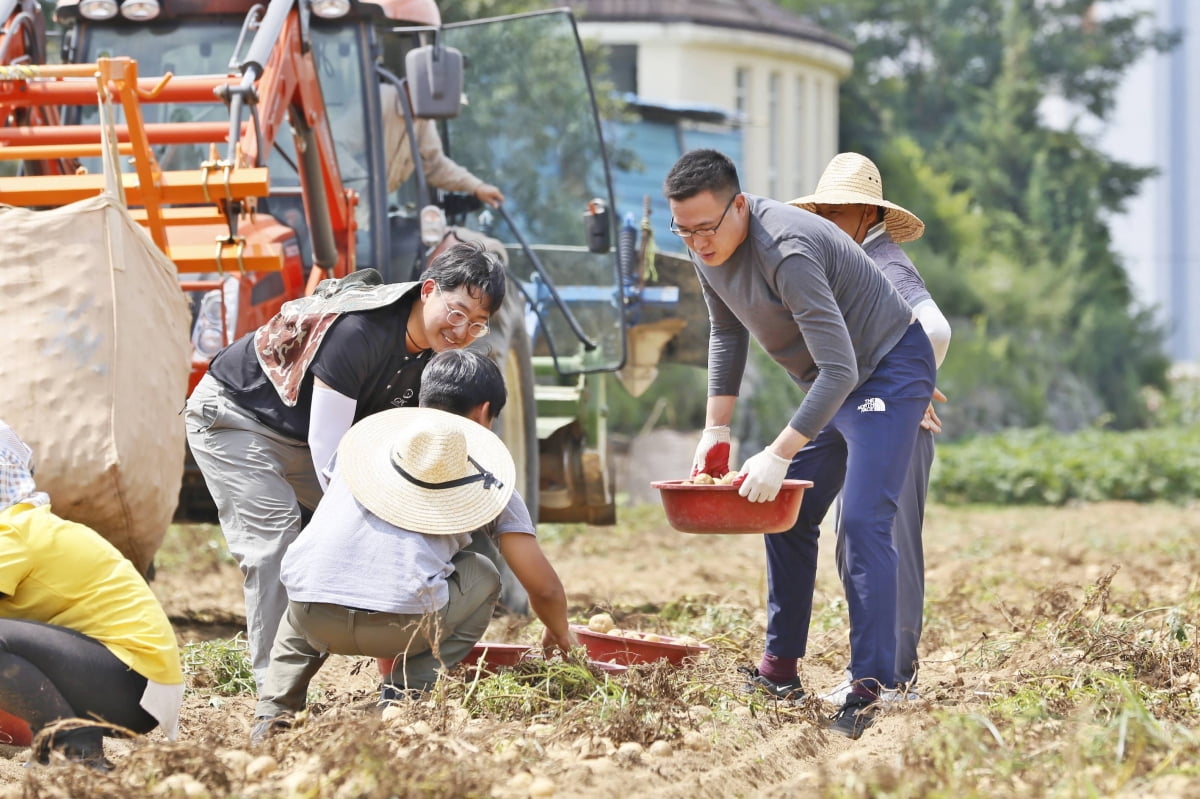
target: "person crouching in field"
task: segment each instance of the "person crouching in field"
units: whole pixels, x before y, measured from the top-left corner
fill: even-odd
[[[132,562],[92,529],[60,518],[52,512],[48,495],[37,490],[33,477],[32,452],[10,426],[0,421],[0,709],[27,722],[35,736],[33,758],[45,765],[53,752],[103,771],[112,768],[104,756],[102,737],[126,731],[141,734],[160,726],[171,740],[176,737],[184,684],[176,636],[161,606]],[[74,724],[52,725],[63,720],[79,720]]]
[[[532,607],[545,626],[541,644],[549,653],[569,651],[572,645],[562,584],[538,545],[527,509],[514,491],[515,465],[503,442],[488,429],[507,397],[498,367],[485,357],[469,350],[440,353],[426,368],[420,402],[439,404],[458,413],[428,407],[389,410],[367,417],[353,426],[339,445],[331,483],[313,518],[284,556],[282,576],[290,601],[273,648],[251,738],[254,744],[289,724],[288,717],[304,708],[307,688],[329,653],[394,659],[391,675],[382,688],[382,702],[420,695],[433,687],[440,671],[457,665],[485,633],[501,590],[497,567],[483,555],[465,550],[473,531],[481,528],[498,541],[500,551],[529,594]],[[473,396],[473,405],[458,404]]]

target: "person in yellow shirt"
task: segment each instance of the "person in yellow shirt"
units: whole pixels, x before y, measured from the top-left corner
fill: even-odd
[[[141,734],[160,726],[169,739],[176,737],[184,684],[177,640],[165,613],[134,565],[95,531],[54,515],[47,494],[38,491],[33,478],[32,451],[7,424],[0,420],[0,675],[0,709],[27,722],[34,735],[58,721],[72,719],[103,722],[54,728],[34,740],[34,758],[46,764],[54,752],[103,770],[111,768],[103,753],[103,736],[119,734],[115,727]]]

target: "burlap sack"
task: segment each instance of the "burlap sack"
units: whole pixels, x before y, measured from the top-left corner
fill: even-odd
[[[185,454],[185,433],[180,411],[185,401],[190,363],[190,313],[173,265],[115,199],[104,195],[52,210],[38,211],[0,206],[0,414],[34,450],[35,482],[50,495],[55,514],[90,526],[113,543],[144,573],[161,543],[177,503]]]

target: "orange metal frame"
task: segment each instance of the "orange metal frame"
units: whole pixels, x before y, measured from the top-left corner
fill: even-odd
[[[125,124],[112,127],[121,156],[129,156],[134,170],[120,175],[126,199],[155,242],[184,271],[222,272],[229,265],[245,272],[282,269],[283,256],[277,243],[258,243],[233,234],[229,211],[238,201],[253,214],[254,198],[268,196],[268,171],[259,165],[259,142],[268,151],[285,126],[288,112],[302,114],[314,129],[322,168],[321,186],[304,185],[304,193],[321,192],[327,197],[339,257],[333,275],[340,276],[354,270],[354,192],[343,187],[312,56],[302,48],[298,15],[293,10],[256,86],[261,136],[249,119],[242,124],[232,160],[215,158],[217,144],[228,145],[229,123],[144,123],[142,103],[170,102],[183,103],[220,102],[213,90],[241,83],[239,78],[226,75],[138,78],[136,62],[128,58],[101,58],[94,64],[51,66],[26,64],[0,65],[0,126],[14,119],[23,108],[30,125],[0,127],[0,158],[63,164],[101,153],[101,125],[59,125],[56,108],[65,105],[92,105],[102,94],[124,111]],[[63,169],[45,168],[50,174],[0,178],[0,203],[28,206],[57,206],[102,193],[105,183],[103,175],[62,174]],[[215,156],[193,170],[162,172],[151,145],[180,143],[209,144]],[[193,243],[171,245],[167,228],[222,224],[227,234],[207,249]],[[314,283],[323,270],[313,268]]]

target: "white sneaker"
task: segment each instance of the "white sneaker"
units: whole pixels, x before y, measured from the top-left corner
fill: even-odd
[[[824,701],[840,706],[844,704],[852,688],[852,681],[848,678],[828,692],[821,695],[820,698]]]
[[[919,694],[914,690],[903,692],[894,689],[890,689],[882,692],[880,696],[881,701],[885,702],[918,701],[920,698]]]

